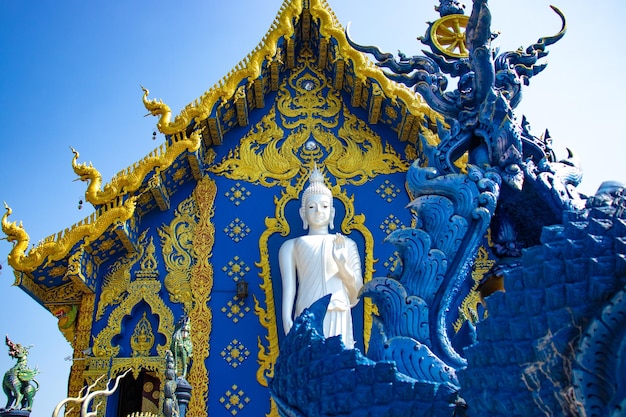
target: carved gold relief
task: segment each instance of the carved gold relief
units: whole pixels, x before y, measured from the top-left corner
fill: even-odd
[[[385,202],[392,203],[395,199],[395,198],[401,194],[402,190],[396,185],[389,180],[385,180],[376,190],[376,194],[380,196]]]
[[[101,331],[94,339],[93,354],[99,357],[113,357],[119,354],[120,346],[113,346],[113,338],[122,333],[122,324],[124,317],[131,314],[133,309],[139,302],[144,301],[151,307],[153,313],[159,317],[158,333],[164,335],[166,340],[164,344],[157,346],[157,351],[159,355],[164,357],[165,351],[169,347],[170,339],[174,329],[172,313],[159,296],[159,292],[161,288],[160,282],[156,280],[137,280],[130,283],[127,296],[113,312],[109,316],[106,328]]]
[[[75,336],[72,342],[74,359],[70,373],[68,389],[68,397],[77,397],[86,380],[85,370],[88,364],[85,358],[86,352],[88,351],[92,326],[92,320],[95,304],[95,294],[83,294],[78,312],[75,330]],[[74,412],[66,412],[67,417],[80,415],[76,409]]]
[[[189,315],[192,299],[192,293],[190,284],[193,248],[193,234],[198,218],[196,203],[192,196],[180,203],[175,211],[173,220],[168,225],[164,225],[157,230],[161,239],[162,251],[167,274],[163,282],[172,302],[183,304],[185,313]]]
[[[234,187],[230,187],[232,188],[224,194],[235,206],[238,206],[251,196],[251,191],[247,190],[245,186],[238,182],[237,182]]]
[[[338,93],[331,88],[324,75],[315,68],[311,54],[304,53],[298,63],[298,67],[284,85],[280,87],[276,106],[241,140],[239,146],[233,150],[218,164],[211,166],[210,171],[233,179],[257,182],[267,187],[277,185],[284,186],[296,176],[302,167],[302,159],[308,159],[306,154],[314,158],[316,146],[328,153],[324,163],[330,173],[337,178],[356,185],[362,184],[376,175],[407,171],[409,165],[388,144],[383,147],[381,138],[362,121],[352,114],[343,106]],[[340,117],[344,117],[336,134],[333,130],[340,125]],[[286,130],[278,126],[277,116]]]
[[[277,124],[275,120],[276,113],[274,108],[240,141],[240,145],[235,150],[230,150],[226,158],[221,162],[210,167],[210,171],[248,182],[258,182],[266,186],[270,186],[293,177],[294,173],[298,171],[300,164],[298,159],[293,153],[292,147],[279,146],[279,141],[283,138],[285,133]]]
[[[138,260],[143,256],[144,250],[144,245],[139,245],[140,252],[129,253],[125,256],[119,258],[113,265],[104,277],[99,299],[98,303],[98,307],[95,320],[99,320],[102,316],[106,307],[120,303],[125,293],[127,293],[131,278],[131,269]],[[147,230],[138,238],[141,243],[146,239]]]
[[[246,306],[245,300],[235,295],[232,299],[227,302],[226,305],[221,308],[222,313],[223,313],[236,325],[246,314],[250,312],[250,307]]]
[[[224,359],[232,368],[236,368],[244,362],[249,357],[251,353],[249,349],[242,343],[236,339],[234,339],[219,353]]]
[[[136,277],[139,279],[158,279],[158,263],[155,254],[156,251],[153,237],[150,237],[149,243],[146,247],[140,262],[140,269],[136,273]]]
[[[47,275],[50,277],[57,278],[65,275],[67,268],[59,265],[54,267],[50,269]],[[42,279],[41,277],[40,280]]]
[[[349,113],[345,107],[343,111],[344,121],[338,132],[338,138],[345,138],[343,143],[334,143],[330,144],[332,150],[325,162],[329,172],[337,178],[342,178],[355,185],[362,185],[368,180],[380,174],[388,174],[396,172],[406,172],[409,166],[408,162],[403,160],[393,149],[389,143],[383,147],[381,138],[368,127],[366,123]]]
[[[83,293],[85,292],[79,289],[78,289],[74,283],[70,282],[68,283],[57,287],[53,287],[44,291],[43,298],[39,299],[46,304],[61,303],[67,304],[71,304],[80,302]]]
[[[230,415],[235,416],[250,402],[250,398],[246,395],[245,391],[241,389],[236,385],[232,385],[230,389],[225,392],[220,398],[219,401],[226,409]]]
[[[467,320],[474,324],[482,318],[478,316],[478,307],[482,302],[479,290],[477,290],[480,282],[495,263],[495,260],[489,258],[489,255],[487,251],[484,247],[480,247],[476,258],[472,272],[472,278],[474,282],[472,289],[467,297],[463,301],[459,309],[459,318],[453,325],[455,331],[459,331],[464,322]]]
[[[87,283],[87,278],[83,273],[83,258],[85,254],[84,250],[81,248],[71,255],[68,260],[68,265],[67,269],[65,273],[64,280],[70,281],[74,284],[76,288],[81,290],[85,292],[92,292],[92,289],[88,288]],[[91,266],[91,262],[85,262],[86,265]],[[86,267],[85,270],[89,270]]]
[[[236,218],[231,222],[224,228],[223,232],[230,238],[235,242],[238,243],[246,237],[250,232],[251,230],[240,218]]]
[[[142,317],[137,324],[130,339],[130,343],[132,350],[132,356],[135,357],[140,356],[145,357],[150,355],[150,351],[154,345],[155,337],[150,322],[147,318],[146,312],[145,311]]]
[[[129,282],[126,291],[126,295],[117,307],[109,314],[106,327],[93,339],[93,354],[98,357],[117,357],[121,348],[113,345],[113,337],[122,334],[122,324],[125,316],[131,315],[133,308],[143,300],[150,306],[152,313],[158,316],[158,333],[165,335],[165,344],[157,346],[158,355],[164,358],[165,352],[170,344],[170,339],[174,329],[173,322],[173,315],[160,296],[161,284],[158,278],[157,261],[155,257],[155,248],[152,237],[148,240],[146,236],[147,231],[143,231],[140,247],[143,248],[140,258],[140,270],[136,272],[134,281]]]
[[[316,67],[310,50],[304,49],[302,53],[297,66],[285,83],[280,88],[276,106],[279,113],[283,116],[282,120],[285,128],[294,129],[304,124],[310,129],[314,126],[322,126],[328,128],[333,128],[337,126],[339,113],[342,107],[342,102],[339,92],[330,88],[325,76]],[[295,95],[290,91],[296,91]]]
[[[158,231],[161,238],[163,256],[168,274],[165,278],[165,285],[172,301],[182,303],[194,330],[191,334],[194,351],[194,360],[187,379],[195,389],[187,412],[189,416],[201,416],[206,414],[206,404],[208,392],[208,372],[206,368],[205,361],[209,354],[212,323],[212,310],[208,305],[213,285],[213,265],[206,261],[211,258],[215,234],[215,230],[211,221],[214,211],[213,205],[217,189],[214,181],[205,176],[198,184],[191,197],[180,203],[175,212],[174,218],[169,225],[163,225]]]
[[[194,388],[187,413],[187,417],[206,417],[208,395],[209,375],[205,363],[210,351],[213,312],[209,305],[214,279],[214,270],[211,262],[213,247],[215,239],[215,228],[212,222],[214,211],[214,202],[217,190],[215,182],[208,177],[204,177],[198,184],[193,193],[198,215],[198,221],[193,232],[192,243],[194,263],[192,267],[190,284],[193,289],[191,308],[189,312],[189,317],[193,331],[191,335],[194,352],[194,359],[187,378],[189,382]]]

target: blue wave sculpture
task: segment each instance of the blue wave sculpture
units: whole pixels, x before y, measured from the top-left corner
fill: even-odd
[[[325,339],[323,335],[323,322],[330,296],[326,296],[315,303],[295,320],[293,327],[281,345],[281,352],[275,367],[274,378],[269,381],[269,390],[282,417],[313,417],[335,415],[355,417],[376,416],[421,416],[424,411],[433,416],[450,416],[458,406],[456,390],[448,384],[435,384],[418,381],[399,373],[394,363],[386,361],[375,362],[363,356],[358,349],[346,349],[339,336]]]
[[[566,31],[565,16],[554,6],[553,10],[562,18],[562,28],[555,36],[543,37],[527,48],[500,54],[489,46],[496,35],[490,32],[491,17],[486,0],[474,0],[466,31],[468,57],[448,57],[435,50],[410,58],[400,53],[399,59],[374,47],[349,43],[359,51],[372,54],[390,78],[414,88],[433,108],[445,116],[446,123],[437,123],[440,144],[432,146],[422,137],[423,161],[414,161],[407,174],[407,187],[412,200],[408,207],[415,216],[414,227],[394,231],[385,240],[397,248],[401,264],[391,277],[376,277],[362,287],[360,297],[370,297],[376,308],[367,357],[355,349],[345,349],[338,337],[324,339],[320,329],[328,300],[323,298],[297,318],[292,331],[285,337],[269,388],[281,416],[555,416],[624,416],[626,407],[626,185],[607,181],[593,198],[576,192],[583,173],[573,152],[564,160],[556,160],[547,130],[540,138],[530,134],[525,117],[519,123],[513,112],[521,99],[521,87],[546,68],[538,61],[547,55],[546,48],[561,39]],[[487,249],[498,261],[482,282],[489,316],[474,323],[467,321],[459,332],[453,328],[462,302],[472,291],[471,269],[488,228],[493,241]],[[442,0],[438,9],[442,17],[463,13],[463,7],[455,0]],[[486,290],[495,279],[505,282],[503,291]],[[454,164],[466,153],[469,162],[463,172]],[[447,76],[458,79],[457,89],[447,91]],[[422,42],[434,46],[428,34]]]

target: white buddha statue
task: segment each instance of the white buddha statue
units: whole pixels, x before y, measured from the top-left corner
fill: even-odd
[[[279,262],[283,289],[282,316],[285,333],[289,332],[293,324],[293,320],[315,301],[328,294],[332,295],[324,321],[324,336],[329,337],[341,334],[345,347],[354,348],[354,340],[352,323],[351,308],[358,303],[358,293],[363,284],[360,259],[357,246],[354,241],[340,234],[329,234],[329,226],[332,230],[335,212],[332,193],[324,184],[322,174],[316,167],[310,175],[308,188],[302,193],[300,213],[304,229],[308,229],[308,234],[285,241],[279,251]]]

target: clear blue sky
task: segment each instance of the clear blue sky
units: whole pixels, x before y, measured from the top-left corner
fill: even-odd
[[[281,0],[188,1],[179,3],[160,1],[100,1],[2,0],[0,4],[0,178],[0,198],[13,208],[12,221],[22,221],[33,244],[91,214],[88,204],[78,211],[78,200],[83,198],[86,183],[74,182],[69,145],[80,151],[80,162],[92,161],[106,179],[145,156],[164,139],[151,140],[156,118],[144,117],[140,84],[150,89],[151,98],[162,98],[176,113],[216,83],[260,42],[280,7]],[[558,157],[566,157],[566,146],[580,154],[586,173],[580,190],[592,194],[603,179],[626,180],[622,121],[626,116],[622,90],[626,71],[622,33],[626,4],[621,0],[562,0],[556,3],[568,17],[568,32],[563,40],[549,48],[548,69],[530,81],[517,115],[526,114],[536,135],[549,128]],[[33,345],[29,365],[39,367],[41,388],[35,399],[34,417],[49,416],[57,403],[64,398],[70,363],[63,358],[72,354],[50,314],[12,285],[13,275],[5,260],[12,245],[0,240],[0,304],[5,309],[0,319],[0,335],[7,334],[16,342]],[[392,53],[399,49],[408,55],[419,54],[423,46],[415,38],[425,33],[425,22],[439,17],[433,10],[434,0],[328,0],[343,26],[351,22],[351,36],[360,44],[375,44]],[[493,29],[502,33],[493,43],[508,51],[533,43],[540,37],[557,33],[561,22],[550,9],[548,0],[492,0]],[[0,373],[13,365],[4,348],[0,346]]]

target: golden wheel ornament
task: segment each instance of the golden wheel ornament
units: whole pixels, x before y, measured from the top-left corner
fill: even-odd
[[[441,53],[450,57],[457,58],[466,58],[469,54],[465,37],[465,32],[469,17],[461,14],[452,14],[443,17],[434,22],[430,29],[430,38],[435,48]]]

